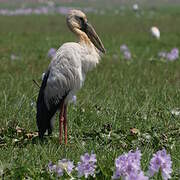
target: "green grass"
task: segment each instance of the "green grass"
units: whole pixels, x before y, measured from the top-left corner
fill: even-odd
[[[75,41],[74,35],[67,29],[64,17],[58,15],[54,16],[0,17],[0,24],[2,25],[0,29],[0,85],[1,89],[0,94],[0,121],[1,125],[0,138],[0,167],[4,172],[4,179],[21,179],[28,177],[35,179],[50,179],[50,175],[45,170],[46,166],[50,160],[56,163],[59,159],[67,158],[78,162],[81,154],[92,151],[97,154],[99,171],[97,179],[111,179],[114,165],[114,159],[119,155],[132,149],[134,150],[138,147],[143,152],[142,161],[142,167],[144,171],[148,171],[148,165],[153,153],[164,147],[171,155],[173,163],[173,170],[172,179],[178,179],[180,176],[179,169],[180,171],[180,116],[173,116],[170,111],[176,107],[180,107],[180,61],[172,62],[166,62],[160,61],[157,57],[157,53],[162,50],[168,51],[174,47],[180,47],[180,32],[178,11],[174,12],[172,9],[156,12],[152,18],[149,12],[145,12],[144,16],[137,17],[131,13],[126,13],[122,16],[118,16],[110,14],[102,16],[92,15],[88,16],[102,40],[107,50],[107,54],[102,59],[101,63],[93,71],[88,74],[84,86],[77,95],[77,106],[69,105],[68,114],[69,141],[67,146],[59,145],[58,140],[58,122],[56,117],[55,129],[52,137],[46,137],[43,143],[39,142],[36,138],[28,139],[25,134],[29,132],[33,132],[37,130],[35,117],[36,113],[36,108],[30,104],[36,101],[38,93],[38,89],[32,81],[35,78],[40,84],[41,80],[41,74],[48,68],[49,61],[46,56],[49,48],[53,47],[57,48],[66,41]],[[131,62],[126,62],[122,57],[119,46],[124,43],[127,44],[132,53],[133,57]],[[161,39],[158,41],[150,37],[149,30],[152,25],[157,25],[161,31]],[[13,61],[11,61],[9,56],[14,53],[21,58]],[[17,135],[15,127],[18,126],[24,129],[20,135]],[[139,130],[139,133],[132,135],[130,131],[131,127]],[[107,137],[111,130],[111,137]],[[148,134],[151,139],[146,139]],[[116,60],[114,54],[119,57]]]

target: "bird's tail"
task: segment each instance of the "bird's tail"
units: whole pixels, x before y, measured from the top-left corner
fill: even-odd
[[[36,117],[38,129],[39,137],[42,138],[43,138],[45,132],[48,130],[48,134],[51,134],[52,132],[52,123],[51,121],[58,108],[58,106],[51,106],[48,110],[46,103],[45,104],[44,91],[47,83],[48,75],[49,77],[49,72],[47,72],[44,77],[41,85],[37,101],[37,112]]]

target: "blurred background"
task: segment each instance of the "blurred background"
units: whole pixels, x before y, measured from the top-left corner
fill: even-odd
[[[58,9],[58,7],[67,7],[86,8],[85,11],[92,11],[97,13],[98,11],[103,9],[107,10],[111,10],[115,8],[117,10],[122,10],[123,8],[127,8],[132,9],[133,4],[137,4],[142,8],[150,8],[154,9],[160,7],[172,6],[176,6],[180,4],[180,0],[12,0],[0,0],[0,4],[1,14],[7,14],[9,13],[4,10],[9,9],[14,10],[18,8],[20,10],[15,12],[11,12],[11,14],[18,14],[23,13],[21,9],[28,8],[44,8],[41,11],[37,9],[35,13],[38,14],[38,13],[42,13],[46,14],[47,13],[51,13],[55,12],[64,13],[62,9]],[[30,9],[24,13],[28,14],[32,13],[34,13],[30,11],[34,9]]]

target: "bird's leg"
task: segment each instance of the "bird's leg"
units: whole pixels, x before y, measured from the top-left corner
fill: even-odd
[[[64,115],[64,102],[63,102],[60,107],[60,111],[59,120],[59,141],[61,145],[62,143],[62,135],[63,129]]]
[[[67,145],[67,105],[64,105],[64,135],[65,141],[65,145]]]

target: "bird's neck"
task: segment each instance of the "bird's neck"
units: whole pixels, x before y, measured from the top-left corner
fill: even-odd
[[[78,29],[78,33],[76,32],[77,35],[79,39],[79,43],[83,48],[85,51],[85,57],[84,55],[81,62],[82,64],[82,73],[85,74],[89,71],[93,69],[99,62],[100,57],[98,52],[94,45],[93,44],[85,33],[79,30]]]
[[[78,29],[75,29],[75,34],[77,35],[79,42],[79,44],[88,46],[90,48],[88,49],[94,48],[94,46],[91,42],[87,35],[85,35],[87,34],[82,31]]]
[[[89,71],[93,69],[99,62],[100,57],[98,52],[96,48],[85,33],[82,31],[78,29],[74,29],[74,31],[77,36],[79,40],[79,44],[82,46],[85,51],[85,55],[84,53],[81,63],[82,63],[82,73],[85,74]]]

